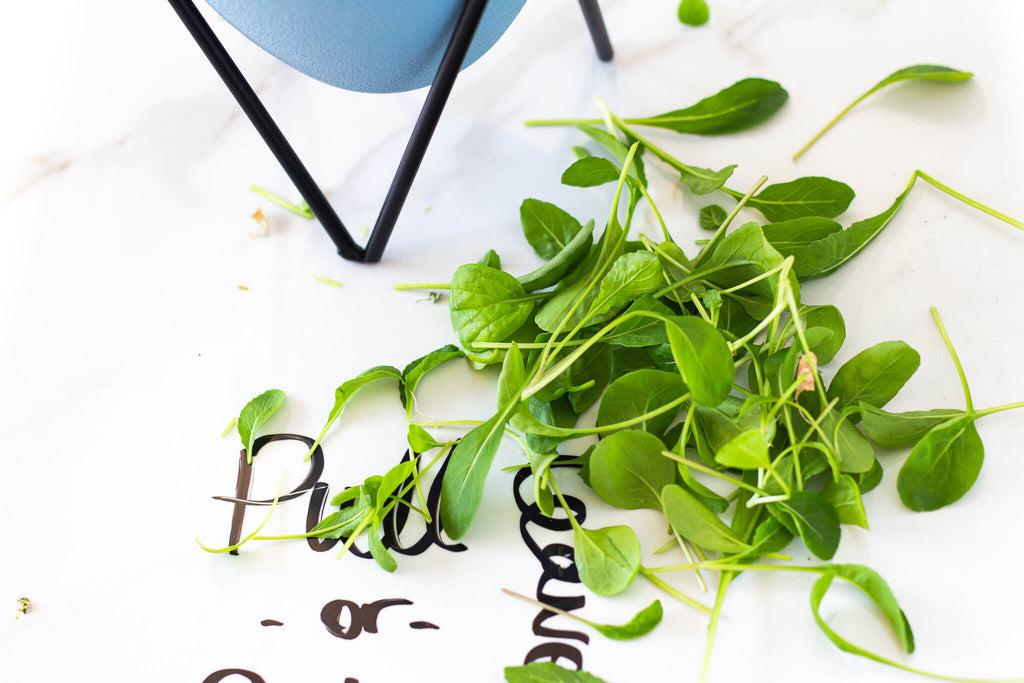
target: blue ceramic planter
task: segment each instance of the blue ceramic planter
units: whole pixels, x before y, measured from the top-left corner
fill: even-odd
[[[318,80],[348,90],[375,93],[400,92],[428,86],[434,77],[463,5],[463,0],[208,0],[209,4],[229,22],[256,44],[282,61]],[[525,4],[525,0],[489,0],[463,65],[463,69],[483,55],[500,38]]]

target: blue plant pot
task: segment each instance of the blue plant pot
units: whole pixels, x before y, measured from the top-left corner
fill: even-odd
[[[223,17],[256,44],[285,63],[318,80],[348,90],[373,93],[401,92],[427,86],[432,82],[463,5],[463,0],[208,0],[209,4]],[[525,4],[525,0],[490,0],[480,22],[462,68],[482,56],[503,34]]]

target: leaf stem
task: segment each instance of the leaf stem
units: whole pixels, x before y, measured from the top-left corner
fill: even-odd
[[[961,382],[965,398],[967,413],[973,413],[974,412],[972,399],[966,377],[960,361],[947,332],[936,307],[931,307],[930,312],[936,324],[955,366]]]
[[[1024,407],[1024,401],[1006,404],[974,412],[975,418],[979,418],[988,415],[992,414]]]
[[[393,289],[397,291],[414,290],[450,290],[451,286],[450,283],[400,283],[394,285]]]
[[[797,160],[819,139],[844,116],[859,103],[876,91],[876,89],[872,88],[852,102],[831,120],[792,156],[793,161]]]
[[[641,567],[640,574],[667,593],[673,597],[707,615],[711,615],[711,609],[694,599],[677,590],[650,572],[647,568]]]
[[[554,606],[528,597],[505,588],[501,588],[502,592],[510,596],[520,600],[534,605],[540,607],[544,610],[570,618],[596,629],[595,623]]]
[[[916,170],[914,174],[950,196],[980,211],[1019,229],[1024,230],[1024,223],[993,209],[954,190],[921,170]]]
[[[298,206],[274,194],[263,188],[250,183],[249,190],[262,196],[275,204],[304,218],[312,220],[315,217],[308,205]]]

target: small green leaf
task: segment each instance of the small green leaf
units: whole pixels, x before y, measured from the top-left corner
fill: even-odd
[[[283,391],[276,389],[272,389],[262,393],[250,401],[243,407],[237,420],[237,430],[247,455],[247,461],[251,464],[253,447],[256,437],[256,431],[284,404],[285,396]]]
[[[747,202],[747,206],[758,210],[772,223],[813,216],[833,218],[843,213],[852,201],[855,195],[854,191],[844,183],[824,177],[811,176],[767,186]],[[739,192],[729,192],[736,197],[743,197]]]
[[[498,254],[494,249],[489,249],[482,258],[477,261],[478,264],[500,270],[501,266],[500,256]]]
[[[435,440],[426,430],[417,425],[410,425],[407,435],[407,441],[413,453],[423,453],[440,446],[443,445]]]
[[[600,404],[596,424],[600,426],[620,423],[645,415],[679,398],[686,392],[686,388],[678,373],[649,369],[633,371],[615,380],[608,388]],[[634,429],[641,429],[661,438],[678,413],[678,408],[649,418],[633,426]]]
[[[820,612],[820,604],[832,583],[837,576],[850,582],[866,594],[880,609],[891,625],[905,651],[910,654],[914,649],[914,638],[909,622],[897,602],[891,590],[881,576],[869,568],[858,565],[834,565],[829,567],[815,583],[811,592],[811,608],[815,621],[828,638],[842,651],[861,656],[882,663],[896,666],[900,665],[857,647],[837,634],[825,621]]]
[[[675,319],[666,325],[672,353],[680,373],[694,400],[701,405],[713,407],[721,403],[730,394],[735,373],[732,356],[728,343],[715,327],[694,316]]]
[[[321,431],[306,457],[308,459],[325,436],[333,424],[340,416],[347,403],[359,389],[377,380],[392,378],[402,380],[402,374],[396,367],[386,366],[376,366],[365,371],[356,377],[344,382],[335,389],[335,402]]]
[[[849,475],[844,474],[837,480],[831,481],[821,490],[821,495],[837,512],[840,523],[858,526],[868,530],[868,525],[860,491],[854,479]]]
[[[522,666],[506,667],[504,673],[507,683],[606,683],[605,681],[583,671],[569,670],[561,667],[550,661],[545,662],[533,662]]]
[[[414,393],[419,382],[429,371],[449,360],[464,357],[464,353],[455,346],[448,344],[417,359],[407,364],[401,373],[400,384],[400,391],[403,408],[410,412],[414,399]]]
[[[591,314],[595,316],[624,307],[635,299],[658,290],[663,283],[661,269],[657,256],[647,251],[637,251],[623,254],[615,260],[601,281],[598,295],[591,309]]]
[[[886,448],[900,448],[914,445],[932,429],[952,419],[966,415],[965,411],[952,409],[937,409],[925,411],[913,411],[901,413],[890,413],[861,401],[860,408],[864,430],[875,443]]]
[[[929,511],[938,509],[959,500],[973,485],[979,474],[984,460],[984,447],[970,414],[953,419],[931,429],[915,446],[901,468],[897,480],[897,489],[901,499],[908,508],[917,511]]]
[[[788,99],[788,93],[776,82],[755,78],[748,78],[734,84],[690,107],[670,112],[657,116],[639,119],[627,119],[625,123],[666,128],[683,134],[713,135],[731,133],[747,129],[764,122],[776,113]]]
[[[676,484],[671,484],[664,487],[661,493],[662,508],[665,516],[674,531],[682,537],[705,549],[726,553],[740,553],[750,548],[741,539],[698,499]]]
[[[389,498],[411,477],[415,474],[415,462],[411,460],[407,460],[396,465],[386,472],[381,481],[376,493],[376,506],[379,510],[387,503]]]
[[[566,247],[582,226],[574,217],[553,204],[535,199],[525,199],[520,208],[520,216],[523,230],[527,240],[540,258],[549,259]]]
[[[623,430],[612,434],[599,442],[592,453],[589,462],[589,472],[590,484],[601,499],[614,506],[626,509],[647,508],[661,510],[660,494],[663,488],[675,481],[675,463],[661,454],[665,447],[658,438],[646,432],[634,430]]]
[[[830,332],[830,336],[815,344],[811,344],[811,350],[816,354],[819,365],[824,365],[832,361],[846,340],[846,331],[845,322],[839,309],[830,305],[822,305],[820,306],[805,306],[800,309],[801,316],[808,331],[816,327],[826,329]]]
[[[562,184],[579,187],[591,187],[617,181],[621,172],[612,162],[602,157],[588,156],[579,159],[570,166],[563,174],[561,178]]]
[[[705,230],[713,231],[717,230],[728,217],[728,213],[720,205],[710,205],[700,208],[698,222],[700,227]]]
[[[379,566],[388,572],[394,572],[397,568],[397,562],[384,546],[380,538],[378,530],[375,525],[370,525],[368,528],[369,549],[372,556]]]
[[[837,372],[828,388],[827,394],[830,399],[839,399],[839,407],[856,406],[862,401],[878,408],[886,405],[898,392],[920,366],[920,355],[903,341],[891,341],[877,344],[859,353],[842,366]]]
[[[482,499],[485,481],[500,444],[508,414],[507,412],[495,416],[473,429],[462,438],[450,456],[442,483],[440,505],[442,525],[450,538],[455,539],[462,538],[468,530]]]
[[[618,594],[627,588],[639,571],[641,558],[640,545],[633,530],[627,526],[615,526],[592,530],[576,525],[574,529],[574,554],[581,581],[596,594],[608,596]]]
[[[808,549],[819,558],[827,560],[832,558],[837,550],[841,534],[839,519],[835,510],[818,494],[808,491],[794,491],[788,500],[770,504],[772,508],[777,507],[786,512]],[[785,523],[785,519],[775,517]]]
[[[678,17],[680,22],[689,26],[701,26],[709,20],[709,8],[704,0],[681,0],[677,12]]]
[[[520,401],[520,393],[526,380],[526,371],[521,353],[517,344],[513,342],[504,360],[498,380],[497,395],[497,407],[499,412],[505,411]]]
[[[533,291],[547,288],[558,283],[587,256],[593,243],[594,220],[591,220],[575,235],[565,247],[538,269],[519,277],[518,279],[525,291]]]
[[[770,468],[770,463],[768,453],[768,445],[762,432],[758,429],[749,429],[739,434],[722,446],[715,455],[715,461],[724,466],[739,469],[747,469]]]
[[[476,342],[484,341],[495,342],[505,341],[529,319],[534,303],[526,294],[521,284],[511,275],[502,271],[477,264],[467,264],[458,268],[452,278],[450,294],[450,306],[451,322],[464,348],[471,349]]]
[[[651,631],[661,622],[663,615],[663,609],[660,600],[656,600],[640,611],[626,624],[620,626],[616,625],[607,625],[590,622],[593,627],[603,635],[613,640],[630,640],[645,635]]]

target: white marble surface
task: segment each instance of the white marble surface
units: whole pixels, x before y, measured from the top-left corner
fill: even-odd
[[[61,1],[8,4],[0,34],[5,99],[0,116],[0,396],[4,493],[0,517],[0,643],[6,681],[123,680],[200,681],[215,669],[243,666],[273,683],[292,681],[493,681],[541,640],[530,632],[534,609],[508,601],[498,587],[534,592],[539,566],[520,541],[508,474],[494,469],[485,506],[461,556],[432,550],[387,576],[365,561],[312,553],[300,542],[248,546],[239,557],[204,554],[193,539],[224,543],[231,508],[209,497],[233,492],[238,439],[218,435],[249,397],[276,385],[290,397],[269,430],[316,434],[338,383],[377,363],[399,365],[454,339],[444,309],[390,288],[395,282],[446,280],[457,266],[495,247],[512,273],[536,264],[518,229],[518,203],[529,195],[556,202],[585,219],[606,214],[610,190],[562,188],[557,181],[580,137],[569,130],[526,130],[524,118],[591,114],[595,94],[623,114],[649,114],[684,106],[747,75],[779,80],[792,97],[774,121],[744,134],[708,139],[658,137],[692,164],[716,167],[737,162],[735,185],[821,174],[847,181],[858,194],[843,223],[875,214],[891,202],[915,167],[1008,214],[1024,217],[1019,34],[1024,6],[1004,0],[711,0],[712,21],[698,30],[678,25],[671,0],[604,2],[617,56],[610,66],[596,61],[574,2],[533,0],[496,48],[461,76],[382,264],[369,267],[342,262],[319,227],[275,208],[246,190],[251,182],[294,196],[289,183],[165,2]],[[895,489],[896,454],[880,487],[865,497],[873,530],[846,528],[837,561],[869,564],[887,578],[916,630],[918,652],[905,657],[871,611],[842,591],[825,602],[838,629],[903,664],[954,675],[1020,676],[1022,534],[1019,525],[1022,417],[1008,412],[980,423],[988,457],[977,485],[962,502],[939,512],[917,515],[901,507]],[[958,380],[927,312],[937,304],[960,352],[979,406],[1024,399],[1021,362],[1024,235],[921,184],[886,233],[844,271],[805,288],[805,299],[838,304],[850,330],[841,360],[880,340],[902,338],[922,353],[921,369],[892,405],[899,409],[961,406]],[[215,26],[349,226],[371,224],[424,93],[372,96],[337,91],[300,76],[217,22]],[[726,604],[709,681],[906,681],[914,677],[835,650],[812,622],[806,577],[759,574],[737,580]],[[665,624],[643,641],[581,645],[586,668],[609,681],[697,680],[705,626],[698,614],[666,600]],[[377,471],[401,456],[404,416],[389,387],[362,395],[325,443],[332,491]],[[974,81],[945,88],[908,83],[865,102],[796,165],[788,157],[835,111],[888,72],[913,63],[939,63],[975,71]],[[421,410],[439,418],[489,417],[495,377],[451,366],[425,384]],[[318,619],[322,604],[341,597],[364,602],[397,595],[416,603],[381,617],[381,632],[345,642],[329,636]],[[693,198],[659,170],[651,188],[681,243],[697,238]],[[621,621],[656,595],[639,583],[618,599],[586,598],[595,620]],[[296,455],[282,448],[257,475],[254,492],[272,497],[279,467]],[[302,526],[302,502],[273,522],[282,530]],[[262,205],[271,234],[253,239],[251,213]],[[433,620],[441,631],[410,631],[411,619]],[[595,501],[589,508],[596,524],[614,517]],[[13,619],[21,595],[33,600],[30,614]],[[315,281],[314,274],[342,281],[340,290]],[[644,208],[640,228],[652,232],[654,220]],[[496,465],[518,461],[508,446]],[[281,619],[283,627],[261,628],[263,618]]]

